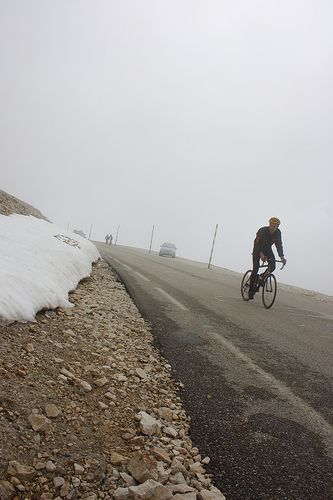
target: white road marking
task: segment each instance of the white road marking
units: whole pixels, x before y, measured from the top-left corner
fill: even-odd
[[[128,271],[132,271],[132,269],[128,266],[120,261],[112,257],[112,259],[116,262],[121,266],[123,266],[119,269],[127,270]],[[118,269],[120,268],[118,267],[114,269]],[[103,257],[103,254],[102,255]]]
[[[113,258],[114,261],[122,265],[124,265],[122,262],[117,259]]]
[[[136,272],[134,273],[142,279],[146,281],[150,281],[150,280],[138,272]]]
[[[175,299],[170,295],[162,289],[158,288],[155,289],[157,290],[161,293],[171,302],[176,305],[181,309],[183,310],[187,310],[187,308],[185,306]]]
[[[333,429],[329,422],[328,422],[313,408],[300,397],[295,394],[289,387],[269,373],[262,369],[237,347],[220,335],[219,335],[212,331],[208,332],[215,338],[217,342],[222,343],[236,357],[241,360],[247,365],[249,369],[255,372],[268,382],[270,388],[275,390],[278,396],[283,400],[287,401],[299,410],[301,415],[308,415],[312,429],[322,437],[329,455],[333,458]]]
[[[238,299],[240,298],[225,298],[222,296],[215,296],[214,299],[220,301],[220,302],[224,302],[232,304],[239,305],[240,300]]]
[[[100,252],[103,258],[107,257],[111,257],[109,255],[104,253],[105,252]],[[118,260],[113,257],[112,258],[113,260],[118,263],[122,265],[125,265],[123,264]]]

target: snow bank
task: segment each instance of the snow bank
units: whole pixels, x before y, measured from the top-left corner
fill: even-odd
[[[16,320],[21,322],[34,321],[36,313],[42,309],[52,309],[58,307],[71,307],[68,297],[68,292],[75,289],[80,280],[90,275],[93,263],[100,258],[99,252],[93,243],[73,233],[44,220],[29,216],[15,214],[10,216],[0,215],[0,323],[5,324]]]

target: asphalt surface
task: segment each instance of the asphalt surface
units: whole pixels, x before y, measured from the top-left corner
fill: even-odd
[[[125,247],[96,244],[101,254],[123,281],[142,315],[151,322],[156,343],[162,353],[172,366],[174,377],[184,385],[181,396],[187,413],[191,418],[191,438],[203,454],[211,457],[211,462],[207,469],[213,476],[214,484],[230,499],[316,499],[324,500],[333,499],[333,464],[332,359],[333,311],[332,304],[320,301],[297,290],[286,291],[280,285],[275,305],[269,310],[264,309],[259,296],[250,302],[243,302],[240,293],[241,275],[218,268],[208,270],[206,265],[177,258],[159,257],[156,253]]]

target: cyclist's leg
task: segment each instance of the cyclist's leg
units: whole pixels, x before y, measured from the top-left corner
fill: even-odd
[[[272,274],[276,268],[275,257],[272,250],[270,248],[270,253],[269,251],[267,257],[269,268],[269,270]]]
[[[254,250],[252,256],[253,254],[253,268],[250,280],[250,295],[253,294],[254,285],[258,271],[260,263],[260,252]]]

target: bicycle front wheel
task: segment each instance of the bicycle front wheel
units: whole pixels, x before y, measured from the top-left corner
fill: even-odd
[[[243,300],[247,301],[250,300],[249,297],[250,283],[250,279],[252,272],[252,270],[248,270],[244,275],[242,279],[241,288],[241,292]]]
[[[275,300],[277,291],[277,283],[274,274],[269,274],[264,284],[262,293],[262,297],[263,305],[268,309],[272,306]]]

